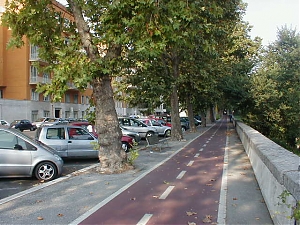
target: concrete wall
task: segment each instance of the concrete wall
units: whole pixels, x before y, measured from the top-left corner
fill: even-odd
[[[291,225],[297,224],[294,219],[291,218],[292,214],[292,207],[296,207],[297,201],[299,205],[300,197],[300,173],[299,169],[300,161],[300,157],[283,148],[261,134],[257,131],[239,121],[234,121],[237,132],[241,140],[252,165],[254,171],[264,199],[274,223],[274,224]],[[283,204],[279,196],[287,191],[291,194],[286,197],[287,203]],[[298,224],[300,224],[297,220]]]

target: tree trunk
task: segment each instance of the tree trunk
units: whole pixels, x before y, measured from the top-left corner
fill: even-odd
[[[188,95],[186,102],[187,102],[188,117],[190,126],[190,132],[191,132],[195,133],[197,130],[195,125],[194,118],[193,106],[191,102],[191,95]]]
[[[100,171],[107,173],[117,173],[128,169],[128,164],[126,154],[122,148],[121,139],[122,134],[119,125],[113,97],[113,90],[111,84],[111,79],[108,75],[102,74],[100,71],[99,74],[93,74],[93,79],[92,83],[93,89],[93,100],[95,104],[95,111],[96,115],[95,126],[99,136],[98,140],[100,145],[99,149]],[[95,62],[100,56],[98,49],[96,44],[92,42],[92,34],[88,24],[84,19],[81,8],[75,0],[67,0],[70,6],[70,8],[74,16],[79,35],[83,46],[88,56],[91,60],[91,64]],[[119,56],[121,50],[119,45],[110,44],[107,54],[105,57],[109,61]]]
[[[93,99],[95,103],[95,108],[96,116],[95,125],[97,132],[99,136],[98,138],[100,145],[99,154],[100,166],[101,164],[100,170],[101,172],[110,173],[117,173],[128,169],[126,153],[122,148],[121,142],[122,132],[121,132],[118,120],[113,97],[113,90],[111,84],[111,80],[107,74],[93,80]]]
[[[172,125],[171,140],[179,140],[179,141],[183,139],[183,136],[181,128],[181,124],[179,114],[179,105],[178,88],[176,84],[174,83],[172,88],[171,99],[171,119]],[[172,68],[172,72],[175,82],[176,82],[179,77],[179,59],[176,53],[172,53],[174,54],[171,57]]]
[[[207,125],[206,126],[207,123],[206,118],[206,114],[203,112],[201,112],[201,125],[202,127],[206,127]]]

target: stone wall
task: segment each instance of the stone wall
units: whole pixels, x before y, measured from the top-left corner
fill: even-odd
[[[296,223],[292,217],[292,207],[296,207],[297,201],[299,205],[300,197],[300,157],[281,147],[257,131],[239,121],[234,121],[237,132],[243,144],[245,150],[250,160],[267,207],[273,220],[274,224],[294,225]],[[286,198],[286,203],[283,205],[281,196],[285,193],[289,193]]]

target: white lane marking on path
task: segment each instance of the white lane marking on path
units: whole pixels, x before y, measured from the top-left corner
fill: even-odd
[[[194,162],[195,161],[191,161],[186,165],[188,166],[192,166],[192,165]]]
[[[195,158],[199,157],[200,154],[198,153],[194,156]]]
[[[147,223],[153,215],[154,214],[145,214],[137,224],[138,225],[143,225],[147,224]]]
[[[165,191],[159,198],[160,199],[166,199],[167,197],[173,189],[175,186],[169,186]]]
[[[203,151],[205,149],[203,148],[202,148],[198,151]]]
[[[206,147],[208,145],[204,144],[203,147]]]
[[[206,144],[210,143],[208,142],[210,141],[206,141]]]
[[[180,179],[185,175],[186,171],[181,171],[180,173],[176,178],[176,179]]]
[[[227,197],[227,185],[228,167],[228,151],[229,139],[227,135],[226,137],[226,144],[224,156],[224,160],[223,171],[221,187],[220,193],[219,206],[218,211],[217,224],[226,224],[226,213],[227,209],[226,205]],[[228,130],[228,127],[227,128]]]

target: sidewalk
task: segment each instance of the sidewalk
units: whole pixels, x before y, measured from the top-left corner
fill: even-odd
[[[209,125],[205,128],[198,128],[198,133],[185,133],[186,142],[182,142],[174,141],[170,142],[170,147],[166,151],[150,153],[149,150],[141,150],[140,155],[135,164],[137,169],[121,174],[117,174],[107,175],[95,173],[93,169],[88,169],[77,172],[68,177],[63,177],[51,182],[39,185],[34,192],[27,191],[23,196],[9,201],[0,205],[0,224],[76,224],[76,221],[95,206],[101,202],[107,202],[120,192],[124,190],[142,176],[143,176],[152,168],[167,158],[211,127],[213,125]],[[220,202],[219,219],[219,224],[272,224],[269,214],[264,203],[250,164],[248,158],[244,152],[243,148],[231,123],[229,123],[228,138],[228,145],[226,150],[228,158],[225,155],[225,167],[224,174],[228,176],[223,177],[224,184],[221,198],[224,202]]]

